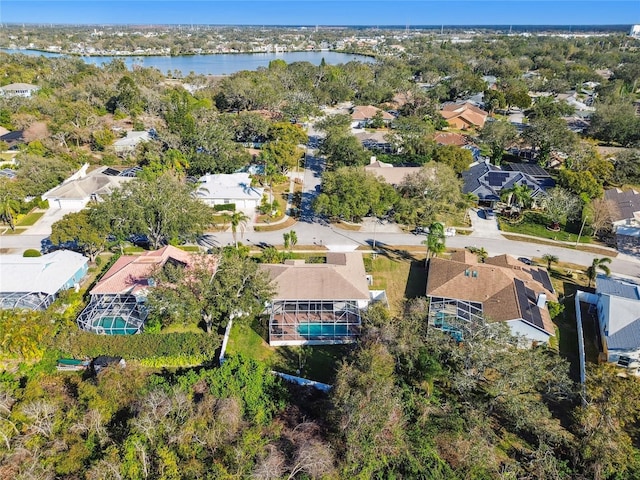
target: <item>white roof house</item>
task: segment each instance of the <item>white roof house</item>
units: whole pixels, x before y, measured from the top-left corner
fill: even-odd
[[[92,200],[100,200],[101,197],[109,194],[114,190],[119,188],[126,182],[130,181],[133,178],[123,176],[107,174],[108,171],[113,171],[107,167],[102,167],[87,174],[84,166],[82,169],[61,184],[42,195],[42,200],[48,200],[51,208],[66,209],[72,211],[80,211]]]
[[[81,281],[87,273],[88,259],[79,253],[65,250],[61,250],[38,257],[32,258],[17,255],[0,255],[0,308],[14,308],[43,309],[49,306],[54,300],[59,291],[72,288]]]
[[[138,144],[151,140],[151,135],[146,131],[129,131],[126,136],[115,141],[113,145],[116,153],[121,154],[126,154],[133,153]]]
[[[15,97],[30,97],[34,93],[41,89],[40,87],[35,85],[24,83],[14,83],[1,87],[0,88],[0,96]]]
[[[237,210],[252,212],[260,205],[264,192],[263,188],[252,187],[249,173],[235,173],[233,174],[209,174],[202,177],[199,180],[200,185],[197,191],[198,197],[204,202],[209,205],[234,204]]]

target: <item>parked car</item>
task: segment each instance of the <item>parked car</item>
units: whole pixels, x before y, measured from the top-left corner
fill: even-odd
[[[524,257],[519,257],[516,259],[523,263],[527,265],[532,265],[532,263],[533,263],[531,259]]]
[[[489,208],[485,208],[484,211],[484,215],[485,219],[494,219],[495,217],[495,213],[493,209]]]

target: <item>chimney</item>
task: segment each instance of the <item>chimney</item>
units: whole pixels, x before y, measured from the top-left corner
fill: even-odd
[[[547,299],[547,297],[545,293],[541,293],[538,295],[537,306],[540,308],[545,308]]]

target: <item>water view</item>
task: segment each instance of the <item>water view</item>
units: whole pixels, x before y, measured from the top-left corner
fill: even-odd
[[[155,68],[164,73],[178,71],[187,76],[190,72],[208,75],[222,75],[231,74],[243,70],[255,70],[261,67],[267,67],[270,61],[277,59],[281,59],[288,63],[299,62],[308,62],[318,66],[323,58],[327,64],[340,64],[352,61],[369,62],[375,62],[373,58],[368,56],[327,51],[310,51],[306,52],[258,53],[244,54],[218,54],[179,56],[115,56],[81,57],[86,63],[100,66],[110,62],[115,59],[122,59],[130,70],[134,65]],[[58,57],[64,55],[60,54],[30,50],[2,49],[3,52],[13,54],[42,55],[46,57]]]

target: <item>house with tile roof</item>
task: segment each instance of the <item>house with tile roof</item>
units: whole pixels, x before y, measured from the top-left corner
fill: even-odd
[[[192,267],[194,260],[194,255],[172,246],[166,246],[158,250],[146,252],[141,255],[122,255],[96,284],[90,292],[91,298],[90,302],[77,318],[77,323],[80,328],[87,331],[103,334],[134,334],[142,331],[148,313],[145,302],[149,289],[155,287],[154,272],[168,264],[185,268]],[[211,262],[212,273],[215,272],[216,262]]]
[[[469,102],[464,102],[462,103],[449,103],[444,105],[440,113],[451,127],[460,129],[479,128],[483,127],[488,117],[488,113]]]
[[[391,123],[395,118],[392,114],[371,105],[353,107],[351,114],[352,122],[352,127],[357,128],[363,128],[368,125],[375,118],[378,113],[382,114],[382,119],[385,124]]]
[[[88,270],[88,258],[78,253],[67,250],[60,250],[38,257],[24,257],[20,255],[0,254],[0,309],[21,308],[35,310],[44,310],[54,302],[59,292],[76,287],[86,275]]]
[[[546,194],[546,190],[554,185],[553,180],[548,175],[545,177],[539,177],[526,173],[519,168],[513,170],[508,167],[502,168],[487,162],[479,162],[462,173],[463,185],[463,191],[465,194],[470,193],[476,195],[482,204],[492,206],[499,201],[503,190],[507,190],[516,185],[522,185],[528,187],[531,191],[531,197],[534,201],[540,201]]]
[[[597,311],[603,352],[608,362],[616,362],[626,367],[633,361],[640,362],[640,284],[627,280],[598,275],[596,281]]]
[[[458,133],[450,132],[438,132],[434,137],[435,143],[439,145],[450,145],[462,147],[469,143],[467,137]]]
[[[339,344],[354,342],[360,334],[361,324],[361,310],[367,307],[371,300],[362,254],[358,252],[328,252],[325,264],[311,264],[301,260],[288,260],[283,264],[262,264],[261,268],[267,272],[278,289],[269,308],[269,342],[271,346]]]
[[[508,325],[514,335],[520,336],[530,342],[547,343],[550,337],[555,336],[555,329],[546,306],[546,301],[557,301],[548,273],[544,268],[526,265],[507,255],[487,258],[484,263],[479,263],[476,256],[467,251],[453,253],[451,260],[432,258],[428,260],[427,286],[426,293],[429,300],[429,309],[428,320],[430,326],[449,332],[459,340],[463,340],[468,323],[504,322]]]

